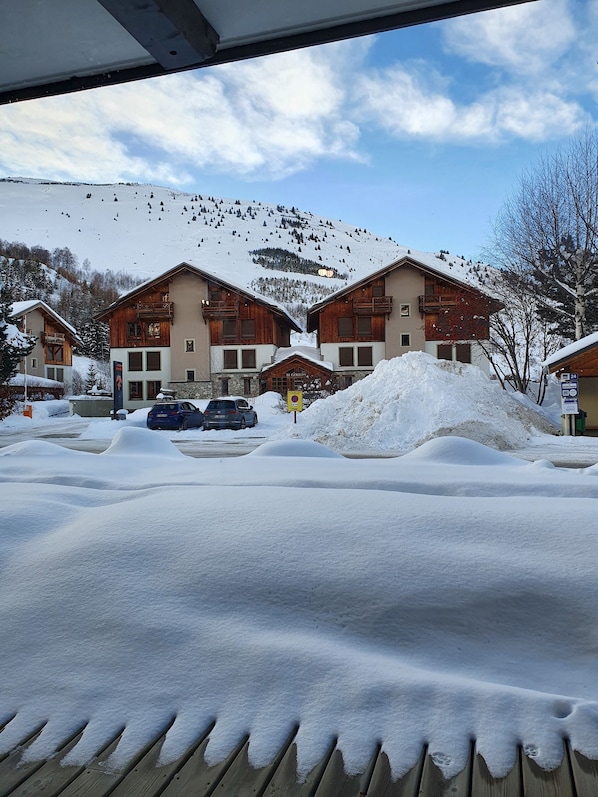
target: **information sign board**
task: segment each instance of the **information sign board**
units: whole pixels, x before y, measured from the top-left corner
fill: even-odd
[[[579,390],[578,375],[574,373],[562,373],[560,381],[561,393],[561,407],[563,415],[577,415],[579,411]]]

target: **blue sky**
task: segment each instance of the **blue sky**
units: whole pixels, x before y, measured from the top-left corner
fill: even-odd
[[[153,183],[211,195],[279,203],[342,220],[423,251],[445,249],[456,255],[480,258],[496,213],[524,170],[595,120],[598,91],[598,3],[593,0],[539,0],[523,5],[320,47],[130,84],[0,107],[0,175],[108,183],[122,181]]]

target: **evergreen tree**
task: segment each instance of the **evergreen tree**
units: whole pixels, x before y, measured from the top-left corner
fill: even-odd
[[[12,293],[4,282],[0,286],[0,420],[12,412],[15,403],[10,394],[8,387],[8,381],[18,372],[21,359],[31,352],[35,344],[35,338],[18,331],[16,327],[9,319],[13,300]]]

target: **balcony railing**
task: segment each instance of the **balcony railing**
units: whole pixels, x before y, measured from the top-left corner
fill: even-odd
[[[239,315],[239,302],[237,301],[232,302],[218,301],[202,300],[201,306],[202,310],[203,319],[236,319]]]
[[[437,295],[427,295],[419,296],[419,311],[422,313],[434,313],[439,312],[445,309],[449,309],[457,307],[460,302],[460,297],[453,294],[439,294]]]
[[[379,315],[389,315],[392,311],[392,306],[393,296],[383,296],[381,297],[374,297],[366,299],[353,299],[353,311],[355,315],[362,315],[366,316]]]
[[[46,333],[44,336],[44,340],[45,344],[54,345],[61,345],[65,343],[65,334],[61,333]]]
[[[165,319],[172,320],[174,307],[173,302],[159,302],[155,303],[139,303],[135,305],[138,319],[151,319],[149,320]]]

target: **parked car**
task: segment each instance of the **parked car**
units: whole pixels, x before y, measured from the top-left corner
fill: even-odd
[[[150,409],[147,418],[147,427],[152,430],[161,429],[175,429],[182,430],[190,428],[202,428],[204,420],[203,412],[190,402],[186,401],[170,401],[156,404]]]
[[[248,427],[254,427],[258,422],[257,413],[250,404],[243,398],[227,397],[215,399],[210,401],[204,411],[203,429],[242,429]]]

